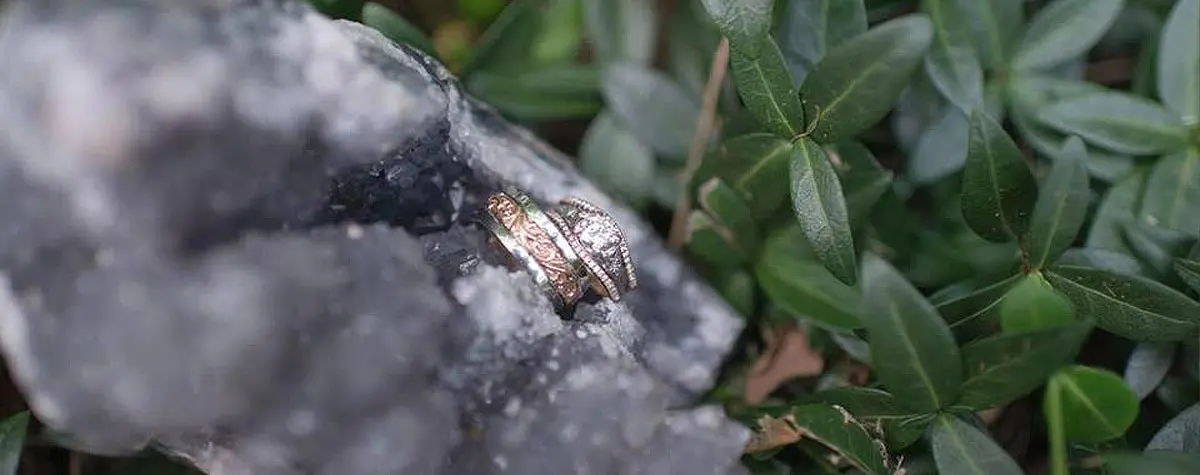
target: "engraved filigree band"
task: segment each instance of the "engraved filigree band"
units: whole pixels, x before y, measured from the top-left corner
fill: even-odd
[[[575,303],[589,286],[599,295],[619,301],[623,294],[637,287],[637,279],[626,238],[614,219],[599,207],[576,197],[566,198],[552,209],[544,210],[529,196],[513,187],[489,197],[482,221],[492,235],[492,242],[509,257],[512,264],[526,269],[558,309]]]

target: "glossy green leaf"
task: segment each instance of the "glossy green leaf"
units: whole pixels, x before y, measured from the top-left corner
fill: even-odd
[[[808,318],[818,325],[836,331],[852,330],[862,326],[859,318],[861,298],[855,289],[840,282],[821,264],[813,254],[798,226],[792,225],[775,232],[767,240],[755,266],[755,274],[767,297],[776,305],[791,315]]]
[[[485,70],[495,72],[508,71],[520,71],[526,69],[531,61],[531,52],[543,25],[543,19],[533,2],[511,2],[476,40],[475,45],[458,74],[460,78],[469,79],[476,71]]]
[[[375,29],[393,41],[409,45],[431,55],[436,54],[433,44],[421,30],[387,7],[374,2],[366,2],[363,6],[361,14],[362,23]]]
[[[526,71],[508,72],[479,71],[468,79],[468,86],[472,93],[504,113],[523,120],[537,120],[588,117],[599,113],[603,106],[600,90],[598,71],[590,66],[567,64],[532,68]]]
[[[885,460],[874,440],[863,424],[848,414],[828,404],[806,404],[794,408],[791,413],[805,437],[815,440],[833,451],[845,459],[847,463],[866,474],[877,475],[889,474]]]
[[[648,200],[654,185],[655,163],[653,152],[639,141],[632,133],[622,127],[610,113],[603,112],[593,120],[582,140],[579,152],[579,166],[583,174],[596,183],[600,188],[636,206],[640,206]]]
[[[1012,64],[1016,69],[1048,69],[1084,54],[1097,42],[1115,21],[1124,4],[1124,0],[1055,0],[1034,16],[1018,44]]]
[[[757,224],[754,220],[749,208],[736,191],[719,178],[712,178],[701,185],[697,195],[697,199],[699,206],[731,232],[739,249],[744,249],[747,256],[756,254],[761,240]]]
[[[1022,470],[1006,451],[998,445],[989,434],[985,434],[975,427],[950,414],[943,414],[935,421],[931,436],[931,448],[937,464],[939,475],[1023,475]]]
[[[697,124],[697,119],[700,115],[699,105],[668,77],[654,70],[630,63],[621,63],[608,66],[603,74],[602,83],[605,100],[624,126],[654,150],[670,157],[680,158],[685,157]],[[651,103],[655,107],[646,107]]]
[[[803,138],[793,144],[790,170],[792,203],[802,231],[818,257],[831,273],[844,283],[853,285],[857,279],[857,269],[855,251],[844,197],[838,177],[824,150],[809,138]]]
[[[863,297],[864,311],[861,318],[869,334],[872,358],[879,378],[904,406],[915,411],[934,412],[951,404],[957,397],[963,373],[959,351],[949,328],[933,306],[900,274],[887,262],[871,253],[863,258]]]
[[[689,252],[698,259],[714,267],[725,269],[739,268],[750,256],[749,250],[740,247],[735,234],[728,228],[721,224],[712,216],[702,210],[693,210],[689,217],[687,226],[686,243]]]
[[[1132,453],[1108,454],[1104,456],[1105,463],[1104,468],[1107,475],[1193,475],[1200,472],[1200,455],[1192,453],[1186,453],[1162,451],[1148,451],[1144,453]]]
[[[829,143],[851,138],[877,123],[891,109],[927,50],[932,38],[932,25],[924,15],[907,15],[879,25],[839,45],[822,58],[805,79],[801,89],[806,120],[812,124],[812,138],[820,143]]]
[[[1027,331],[999,334],[965,345],[962,349],[963,363],[968,375],[962,389],[962,393],[956,405],[966,407],[976,411],[1005,405],[1028,394],[1044,383],[1058,369],[1072,362],[1090,331],[1090,325],[1084,321]]]
[[[1085,244],[1087,248],[1108,250],[1128,254],[1132,254],[1122,235],[1122,227],[1124,222],[1135,219],[1140,211],[1140,200],[1146,184],[1148,174],[1139,170],[1116,182],[1103,196],[1092,221]]]
[[[647,66],[653,60],[657,28],[657,3],[651,0],[613,0],[599,2],[583,0],[584,14],[587,37],[594,55],[599,61],[606,62],[628,61]]]
[[[844,193],[849,221],[852,229],[865,223],[877,202],[891,187],[893,174],[881,166],[869,149],[857,142],[842,142],[824,147],[839,173],[839,179]]]
[[[863,0],[813,0],[809,1],[788,2],[781,28],[782,47],[798,80],[802,79],[827,52],[845,41],[867,31],[867,21]]]
[[[1163,105],[1180,117],[1185,123],[1200,124],[1200,45],[1200,0],[1177,0],[1163,28],[1157,59],[1157,89]]]
[[[1066,251],[1054,264],[1061,266],[1070,266],[1101,269],[1120,274],[1147,277],[1153,271],[1135,258],[1127,254],[1102,249],[1074,248]]]
[[[1200,236],[1200,148],[1192,147],[1161,158],[1151,169],[1141,207],[1141,215],[1147,222],[1160,226],[1181,231],[1192,236]]]
[[[850,386],[822,390],[813,396],[818,400],[844,408],[859,421],[870,427],[879,427],[883,429],[888,447],[893,451],[902,450],[918,440],[924,433],[932,419],[929,415],[916,413],[903,407],[890,393],[878,389]]]
[[[583,4],[585,0],[548,0],[542,3],[543,26],[535,39],[530,52],[531,56],[536,63],[543,64],[555,64],[574,60],[578,55],[578,51],[584,39],[585,35]]]
[[[1174,268],[1177,274],[1183,279],[1185,283],[1195,291],[1200,293],[1200,261],[1188,259],[1177,259],[1175,259]]]
[[[770,30],[772,21],[773,0],[702,0],[702,4],[722,34],[729,39],[731,48],[738,50],[752,58],[757,57]]]
[[[789,174],[790,160],[792,149],[790,142],[773,134],[760,132],[734,137],[721,144],[716,153],[707,156],[697,176],[703,179],[713,176],[719,176],[741,193],[743,198],[751,208],[756,217],[764,218],[775,212],[785,201],[790,193],[788,181],[780,178]]]
[[[970,128],[969,117],[956,107],[945,107],[940,117],[923,132],[909,158],[907,169],[907,177],[915,184],[922,185],[931,184],[961,170],[966,162],[967,158]]]
[[[1003,279],[980,282],[967,281],[950,286],[930,296],[931,302],[946,321],[958,339],[968,339],[990,333],[999,328],[998,316],[998,307],[1004,295],[1017,283],[1022,279],[1023,275],[1014,275]]]
[[[1178,414],[1169,421],[1158,431],[1147,445],[1147,450],[1163,450],[1194,453],[1200,453],[1200,404],[1196,404]]]
[[[1021,152],[1000,125],[979,111],[971,114],[968,153],[963,177],[962,192],[962,210],[965,221],[972,230],[985,239],[996,242],[1005,242],[1023,234],[1026,230],[1032,209],[1038,197],[1037,183],[1024,162]]]
[[[962,111],[971,111],[981,103],[983,91],[983,74],[982,67],[971,42],[972,35],[966,9],[960,7],[960,0],[924,0],[920,3],[923,11],[928,14],[934,28],[934,37],[924,61],[924,71],[943,96]]]
[[[1179,341],[1192,338],[1197,334],[1197,324],[1200,320],[1200,304],[1171,288],[1147,278],[1120,274],[1105,270],[1070,266],[1054,266],[1047,276],[1052,285],[1071,300],[1078,315],[1094,319],[1101,328],[1118,335],[1137,341]]]
[[[731,52],[730,67],[739,94],[750,111],[765,128],[786,138],[795,137],[803,128],[803,113],[799,96],[782,54],[777,45],[772,39],[767,38],[758,57],[752,58],[739,51]]]
[[[1154,154],[1181,149],[1186,142],[1186,131],[1179,119],[1158,105],[1144,99],[1124,93],[1110,91],[1066,99],[1043,108],[1038,114],[1038,120],[1065,133],[1078,135],[1088,142],[1116,152],[1138,155]]]
[[[1064,434],[1067,440],[1086,443],[1099,443],[1121,436],[1133,424],[1139,409],[1137,397],[1118,375],[1106,370],[1082,366],[1073,366],[1061,370],[1050,379],[1047,389],[1047,399],[1054,397],[1060,402],[1061,418],[1064,425]],[[1048,413],[1048,418],[1056,416]]]
[[[1023,2],[1007,0],[957,0],[964,12],[973,34],[974,40],[980,59],[987,68],[991,70],[1004,68],[1011,57],[1016,43],[1023,29],[1024,17]]]
[[[1169,371],[1176,352],[1177,344],[1168,342],[1141,342],[1135,347],[1128,360],[1123,373],[1124,379],[1140,400],[1144,399],[1156,389],[1163,380]]]
[[[1142,221],[1131,221],[1124,223],[1123,231],[1126,243],[1138,259],[1149,271],[1148,276],[1172,286],[1179,283],[1173,279],[1174,275],[1172,268],[1174,258],[1185,256],[1195,242],[1196,238],[1175,230],[1155,226]]]
[[[1040,269],[1055,259],[1074,242],[1086,219],[1091,196],[1088,171],[1085,165],[1088,158],[1084,145],[1078,138],[1072,137],[1066,143],[1062,154],[1054,163],[1050,173],[1040,189],[1031,220],[1026,245],[1030,267]]]
[[[1039,272],[1029,275],[1007,293],[1000,304],[1001,326],[1005,332],[1022,332],[1057,326],[1074,321],[1073,311],[1070,302],[1054,290]]]
[[[16,475],[25,441],[27,428],[30,417],[29,411],[23,411],[0,421],[0,475]]]

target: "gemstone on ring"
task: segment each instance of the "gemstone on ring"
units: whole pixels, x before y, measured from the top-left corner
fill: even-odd
[[[600,294],[618,301],[624,293],[637,288],[637,280],[626,239],[615,220],[609,214],[593,204],[575,197],[564,198],[549,214],[564,232],[570,245],[581,258],[594,283],[593,287]]]

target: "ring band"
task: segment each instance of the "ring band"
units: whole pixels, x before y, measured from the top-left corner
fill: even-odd
[[[564,198],[553,209],[544,210],[524,192],[508,186],[504,191],[489,196],[481,221],[494,238],[493,242],[509,257],[510,264],[520,267],[529,272],[558,310],[579,300],[589,286],[599,295],[619,301],[624,293],[636,288],[638,284],[627,241],[621,229],[611,215],[589,202],[573,197]]]

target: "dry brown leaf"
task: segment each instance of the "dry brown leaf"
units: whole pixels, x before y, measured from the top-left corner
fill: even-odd
[[[757,422],[757,429],[751,436],[744,451],[748,453],[762,452],[797,442],[802,438],[802,432],[799,428],[793,416],[789,414],[781,418],[765,415],[759,418]]]
[[[794,327],[779,328],[767,336],[767,347],[762,355],[756,361],[745,381],[744,390],[744,398],[748,403],[756,404],[761,402],[785,381],[798,377],[820,375],[825,363],[822,355],[810,347],[807,334],[802,328]]]

